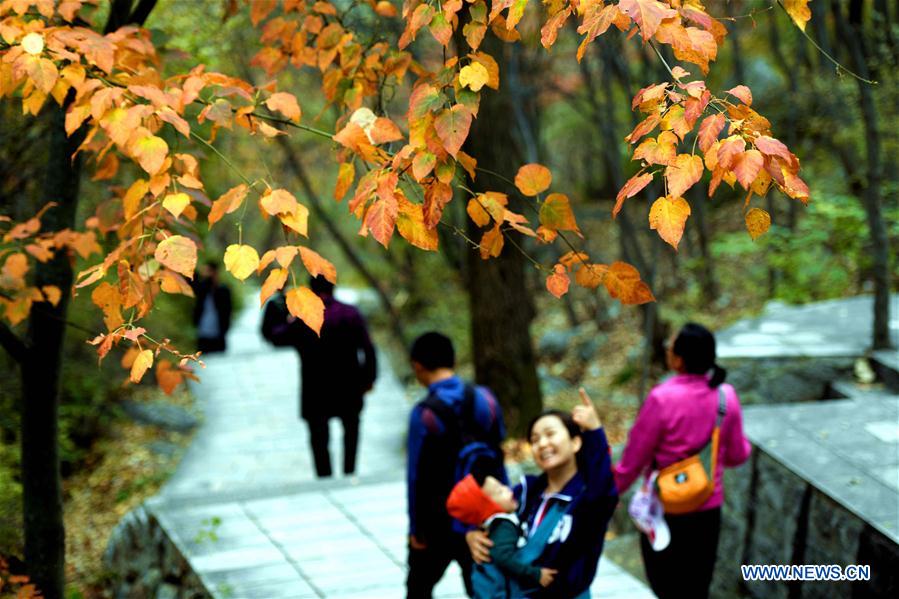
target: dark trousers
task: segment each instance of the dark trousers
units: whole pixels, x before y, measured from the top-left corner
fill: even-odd
[[[406,583],[407,591],[407,599],[430,599],[435,585],[439,582],[450,563],[455,560],[461,567],[463,574],[463,579],[467,594],[471,597],[473,593],[471,581],[472,560],[470,552],[463,536],[458,534],[448,534],[445,538],[428,541],[426,549],[420,550],[409,547],[408,560],[408,574]]]
[[[720,529],[721,512],[720,508],[679,515],[665,515],[671,534],[671,542],[665,550],[657,552],[653,550],[645,535],[641,535],[641,548],[646,574],[653,592],[661,599],[677,598],[704,599],[708,597],[715,563]]]
[[[329,423],[330,417],[318,417],[307,420],[310,434],[310,440],[316,471],[318,477],[328,477],[332,475],[331,461],[329,451]],[[354,412],[339,416],[342,422],[343,430],[343,444],[344,450],[343,473],[349,475],[355,472],[359,432],[359,412]]]

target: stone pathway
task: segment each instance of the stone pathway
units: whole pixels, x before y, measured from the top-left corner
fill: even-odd
[[[315,482],[306,427],[298,417],[298,360],[293,349],[272,349],[258,337],[260,312],[250,304],[237,320],[229,336],[229,352],[208,357],[201,384],[192,388],[206,419],[178,469],[159,495],[146,503],[213,596],[231,599],[325,597],[395,598],[404,596],[406,515],[404,442],[410,403],[384,357],[379,360],[379,376],[375,388],[366,398],[358,465],[359,481],[338,479]],[[603,560],[592,590],[596,596],[640,599],[653,596],[643,584],[609,561]],[[454,564],[436,589],[437,597],[465,597],[458,570]],[[339,423],[332,427],[332,458],[335,465],[341,464]]]
[[[763,315],[756,318],[743,320],[717,334],[718,358],[839,357],[856,357],[865,354],[871,343],[873,317],[871,296],[861,296],[851,298],[824,301],[798,306],[790,306],[777,302],[770,302]],[[899,293],[891,296],[890,313],[890,326],[893,343],[899,347]]]

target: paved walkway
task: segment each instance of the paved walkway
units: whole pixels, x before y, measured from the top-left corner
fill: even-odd
[[[378,383],[366,399],[358,465],[359,480],[314,481],[306,427],[298,417],[298,361],[294,350],[274,350],[258,337],[260,312],[251,304],[239,317],[229,337],[229,352],[208,357],[201,384],[192,388],[206,419],[177,471],[158,496],[147,504],[214,596],[233,599],[323,597],[395,598],[404,596],[406,517],[403,448],[410,404],[385,359],[381,359]],[[653,597],[643,584],[607,560],[602,560],[593,589],[595,596],[639,599]],[[464,597],[460,576],[454,564],[437,587],[437,597]],[[332,432],[332,455],[335,466],[341,464],[339,426],[335,423]]]
[[[872,296],[860,296],[851,298],[830,300],[797,306],[790,306],[777,302],[769,303],[764,314],[756,318],[743,320],[717,334],[718,358],[836,357],[857,357],[865,354],[871,344],[873,321]],[[899,347],[899,293],[891,296],[890,311],[890,326],[893,343]]]

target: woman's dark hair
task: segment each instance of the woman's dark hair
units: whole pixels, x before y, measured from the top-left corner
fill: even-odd
[[[726,370],[715,363],[716,357],[716,343],[713,335],[707,328],[695,323],[688,323],[681,328],[675,340],[672,349],[673,353],[683,359],[685,372],[693,374],[705,374],[711,370],[713,371],[708,383],[711,388],[718,387],[726,378]]]
[[[421,335],[413,341],[410,351],[410,359],[422,365],[425,369],[433,371],[439,368],[453,368],[455,364],[454,348],[451,340],[443,334],[436,332],[429,332]]]
[[[334,285],[322,275],[318,275],[310,278],[310,289],[317,295],[333,295]]]
[[[546,416],[555,416],[559,418],[569,433],[572,439],[580,436],[581,432],[580,428],[574,421],[570,413],[555,409],[546,409],[530,421],[527,428],[527,439],[530,439],[533,428],[537,421]]]

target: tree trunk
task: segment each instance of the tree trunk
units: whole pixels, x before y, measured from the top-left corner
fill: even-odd
[[[857,79],[860,98],[860,106],[865,134],[866,160],[866,178],[863,198],[872,244],[874,303],[873,349],[885,349],[892,346],[889,331],[890,272],[889,259],[890,248],[881,206],[881,184],[882,174],[880,133],[877,112],[870,84]],[[863,46],[859,41],[864,32],[860,21],[845,21],[837,3],[833,5],[836,26],[838,33],[849,52],[853,69],[859,76],[868,79],[869,72]],[[850,11],[850,15],[859,15],[860,11]]]
[[[58,452],[58,425],[59,385],[67,308],[73,276],[69,259],[63,252],[48,262],[35,264],[34,286],[56,285],[62,292],[59,303],[54,307],[47,303],[36,304],[30,312],[28,331],[28,350],[21,364],[22,388],[22,428],[21,443],[23,483],[23,508],[25,532],[25,560],[29,575],[46,598],[63,597],[64,590],[65,537]],[[67,139],[64,126],[64,110],[52,109],[48,114],[51,121],[47,166],[42,202],[55,201],[58,205],[46,212],[42,219],[42,231],[55,231],[74,227],[79,188],[80,158],[71,159],[82,138],[77,134]]]
[[[508,241],[500,257],[483,260],[477,251],[469,251],[467,285],[470,301],[472,351],[477,382],[488,386],[495,392],[504,409],[510,433],[522,433],[528,421],[542,410],[542,400],[529,327],[534,315],[533,299],[527,290],[524,268],[525,257]],[[500,91],[482,94],[479,113],[473,124],[465,150],[477,160],[479,166],[511,177],[521,165],[512,137],[516,125],[511,107],[508,87],[505,83]],[[472,185],[476,191],[494,190],[507,193],[513,202],[518,192],[504,183],[481,173]],[[501,73],[506,71],[507,55],[502,43],[489,36],[480,49],[498,58]],[[470,219],[467,224],[469,236],[477,242],[483,233]],[[522,240],[519,234],[507,233],[521,247]]]

